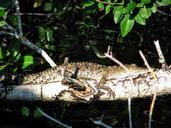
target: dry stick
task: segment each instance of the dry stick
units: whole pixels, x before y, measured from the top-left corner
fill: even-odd
[[[46,61],[50,63],[49,64],[53,67],[57,65],[52,61],[52,60],[43,49],[39,48],[24,37],[23,36],[22,25],[21,21],[20,10],[19,1],[17,0],[15,0],[16,11],[18,20],[18,25],[19,35],[14,28],[10,27],[14,32],[15,33],[15,37],[19,39],[22,43],[34,50],[36,51],[44,57]],[[62,126],[67,128],[71,128],[71,126],[68,126],[63,123],[62,123],[59,121],[51,117],[41,110],[39,108],[38,110],[42,115],[51,120],[61,125]]]
[[[102,55],[101,54],[98,49],[94,46],[90,46],[90,47],[98,58],[106,58],[106,56]],[[108,49],[110,48],[109,46]]]
[[[0,37],[1,35],[6,36],[14,36],[14,34],[9,32],[1,31],[0,32]]]
[[[42,55],[42,56],[51,66],[52,67],[58,66],[54,63],[54,62],[43,49],[38,47],[31,42],[26,38],[24,37],[20,37],[19,40],[25,45],[34,50],[41,55]]]
[[[157,12],[166,16],[171,16],[171,14],[165,12],[161,10],[157,9]]]
[[[102,126],[105,128],[112,128],[112,127],[102,122],[103,116],[104,118],[104,112],[99,120],[95,120],[91,117],[90,119],[94,124]]]
[[[161,65],[165,67],[163,68],[167,67],[167,65],[165,61],[165,59],[161,50],[161,48],[158,40],[156,41],[154,41],[155,46],[159,57],[159,63],[163,64]],[[157,91],[153,96],[152,102],[150,108],[149,118],[149,122],[148,127],[151,128],[152,114],[154,107],[155,102],[157,94]],[[156,79],[157,81],[157,78]]]
[[[24,37],[23,38],[22,25],[21,21],[20,10],[19,1],[17,0],[15,2],[17,16],[18,18],[18,25],[19,33],[17,36],[16,34],[18,33],[16,32],[15,36],[16,35],[16,37],[18,37],[19,40],[24,44],[30,48],[36,51],[44,57],[47,62],[52,66],[50,67],[55,67],[56,65],[53,61],[43,49],[39,48],[35,45],[29,41],[29,40]]]
[[[153,71],[147,61],[144,55],[140,49],[139,52],[139,53],[144,62],[145,65],[151,73],[156,80],[157,80],[155,73]]]
[[[154,105],[156,100],[157,92],[153,95],[153,96],[150,107],[149,117],[148,124],[148,128],[151,128],[152,116],[154,108]]]
[[[6,24],[7,28],[13,33],[14,33],[15,38],[19,39],[21,42],[23,44],[27,46],[35,51],[41,55],[42,55],[43,59],[44,57],[45,59],[51,66],[51,67],[55,67],[56,65],[54,62],[48,55],[44,50],[38,47],[27,39],[28,38],[23,37],[22,26],[21,20],[20,13],[19,1],[17,0],[15,0],[16,11],[18,19],[18,23],[19,35],[17,32],[13,27],[8,24]]]
[[[20,13],[20,17],[21,15],[34,16],[47,16],[47,17],[55,15],[52,13]],[[17,13],[14,13],[14,15],[17,15]]]
[[[41,55],[42,55],[42,57],[52,66],[50,67],[55,67],[56,66],[55,62],[51,59],[45,51],[34,44],[25,37],[22,36],[22,38],[17,32],[11,25],[7,24],[6,23],[7,29],[8,29],[13,33],[15,33],[11,36],[13,36],[19,40],[21,41],[21,43],[27,46],[35,51]]]
[[[17,0],[15,0],[16,11],[17,15],[18,23],[19,35],[22,36],[23,36],[22,26],[21,22],[20,11],[19,1]]]
[[[132,114],[131,109],[131,97],[129,97],[128,100],[128,111],[129,115],[128,113],[129,119],[129,128],[132,128],[132,119],[131,112]]]
[[[105,4],[110,5],[123,5],[125,3],[116,3],[108,2],[97,0],[96,1],[96,2]]]
[[[44,112],[39,108],[36,109],[43,115],[43,116],[47,118],[60,125],[63,127],[68,128],[72,128],[72,127],[65,124],[61,122],[56,119],[55,119]]]
[[[111,51],[110,54],[106,53],[104,53],[106,57],[110,59],[116,63],[120,66],[129,74],[129,71],[126,66],[125,67],[122,63],[112,56],[112,55]]]
[[[161,48],[158,40],[153,42],[155,43],[154,44],[156,48],[159,58],[159,62],[160,64],[161,62],[162,66],[167,66],[165,59],[161,50]]]
[[[151,128],[152,116],[154,108],[154,106],[156,98],[157,92],[155,92],[153,96],[152,101],[150,106],[149,117],[148,124],[148,128]],[[140,56],[141,56],[143,60],[145,65],[152,74],[155,80],[157,80],[157,78],[155,74],[152,70],[145,57],[141,50],[139,50]]]
[[[113,61],[119,65],[129,74],[130,74],[128,68],[121,63],[120,61],[113,57],[112,52],[110,52],[110,47],[108,47],[107,53],[104,53],[105,56]],[[129,117],[129,128],[132,128],[132,122],[131,109],[131,97],[129,97],[128,100],[128,111],[129,115],[128,113]],[[130,78],[131,82],[134,84],[133,80],[134,79]]]

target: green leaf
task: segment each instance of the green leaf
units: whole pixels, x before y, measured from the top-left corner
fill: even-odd
[[[142,3],[138,3],[136,7],[141,8],[145,5]]]
[[[150,3],[152,1],[150,0],[141,0],[141,3],[145,4],[143,5]]]
[[[112,6],[111,5],[107,5],[105,9],[105,14],[108,14],[109,13]]]
[[[33,115],[35,119],[38,119],[43,116],[42,115],[37,109],[35,110]]]
[[[104,4],[100,2],[98,4],[98,8],[100,9],[104,9]]]
[[[14,54],[15,59],[18,61],[21,57],[21,53],[18,52],[20,51],[15,51]]]
[[[9,50],[11,56],[17,60],[19,60],[21,55],[19,52],[20,52],[20,49],[21,43],[18,39],[14,39],[10,41]]]
[[[86,1],[81,4],[85,7],[89,7],[91,6],[96,2],[91,1]]]
[[[5,15],[5,13],[4,9],[0,7],[0,17]]]
[[[30,112],[28,108],[26,107],[22,107],[21,110],[22,115],[26,117],[28,117],[30,114]]]
[[[0,21],[0,27],[4,27],[2,26],[6,25],[6,21]]]
[[[0,47],[0,62],[5,61],[7,61],[4,59],[10,55],[9,51],[5,48],[4,47]]]
[[[124,37],[130,32],[133,27],[134,23],[134,19],[130,19],[130,15],[128,13],[127,16],[126,14],[124,18],[120,23],[121,33],[122,37]]]
[[[52,45],[48,43],[49,44],[45,44],[44,47],[49,50],[54,51],[56,50],[55,45]]]
[[[44,5],[44,11],[52,11],[52,6],[54,5],[50,2],[46,2]]]
[[[0,46],[0,59],[3,59],[4,58],[3,51],[3,50]]]
[[[157,7],[155,3],[153,3],[153,5],[151,9],[152,12],[155,13],[156,13],[157,9]]]
[[[142,25],[146,25],[146,20],[141,16],[140,12],[133,18],[137,21],[136,22]]]
[[[0,72],[1,72],[6,69],[9,64],[4,64],[6,65],[0,65]]]
[[[25,56],[24,57],[24,61],[22,67],[22,69],[25,69],[29,66],[33,64],[33,56],[27,55]]]
[[[114,17],[114,21],[116,24],[122,19],[123,15],[123,8],[124,10],[123,6],[115,6],[113,11]]]
[[[149,18],[151,16],[152,12],[151,8],[147,8],[147,13]]]
[[[137,5],[135,2],[131,2],[126,5],[128,6],[124,8],[123,12],[124,14],[127,13],[131,13]]]
[[[171,0],[161,0],[163,1],[159,0],[161,1],[158,0],[155,2],[161,6],[164,6],[171,5]]]
[[[143,18],[148,19],[151,15],[151,9],[150,8],[146,8],[144,5],[144,7],[140,9],[140,13]]]
[[[33,5],[34,8],[36,8],[42,5],[42,0],[35,0],[35,1]]]
[[[39,39],[39,40],[43,42],[45,40],[46,36],[45,35],[45,31],[43,27],[39,26],[38,27]]]
[[[16,61],[20,60],[21,56],[20,50],[21,42],[17,39],[13,38],[15,39],[10,40],[9,44],[8,45],[9,57],[11,58],[11,61],[18,62]],[[8,53],[6,53],[6,57],[7,55]]]
[[[49,42],[53,42],[53,32],[49,27],[46,31],[47,41]]]

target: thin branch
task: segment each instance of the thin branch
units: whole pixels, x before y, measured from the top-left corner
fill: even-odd
[[[54,15],[53,13],[20,13],[20,17],[22,15],[35,16],[47,16],[48,17]],[[14,15],[17,15],[17,13],[14,13]]]
[[[98,58],[106,58],[106,56],[102,55],[98,49],[94,46],[90,45],[90,47],[96,55]]]
[[[156,41],[154,41],[154,43],[156,47],[157,52],[159,57],[159,63],[164,64],[162,63],[166,63],[165,60],[165,59],[161,50],[161,48],[158,40]]]
[[[129,128],[132,128],[132,122],[131,109],[131,98],[129,96],[128,101],[128,110],[129,122]]]
[[[0,35],[5,36],[14,36],[14,34],[9,32],[3,31],[4,30],[0,31]]]
[[[161,48],[158,40],[153,42],[155,43],[154,44],[156,48],[159,58],[159,63],[162,64],[162,68],[167,68],[168,67],[166,63],[165,59],[161,50]]]
[[[169,14],[165,12],[158,9],[157,8],[157,12],[163,15],[168,16],[169,16],[170,18],[171,14]]]
[[[155,74],[150,66],[147,61],[142,51],[140,50],[139,49],[139,53],[144,62],[145,65],[151,73],[156,80],[157,80],[157,78]]]
[[[123,5],[125,3],[116,3],[108,2],[104,1],[96,0],[96,2],[105,4],[110,5]]]
[[[19,1],[17,0],[15,0],[16,11],[17,15],[18,22],[19,36],[23,36],[22,26],[20,14],[20,10]]]
[[[149,117],[148,124],[148,128],[151,128],[152,116],[153,112],[156,99],[157,94],[156,92],[153,96],[152,101],[150,106]]]
[[[41,55],[42,55],[42,57],[52,66],[50,67],[55,67],[56,65],[54,62],[43,49],[38,47],[28,40],[28,39],[24,37],[20,37],[18,38],[22,43],[23,44],[34,50]]]
[[[155,46],[159,57],[159,63],[160,63],[165,67],[163,68],[167,67],[167,65],[165,61],[165,59],[161,50],[161,48],[158,40],[156,41],[154,41]],[[153,97],[150,107],[149,117],[148,128],[151,128],[152,116],[154,108],[155,100],[156,100],[157,92],[153,95]]]
[[[151,128],[152,116],[155,102],[157,93],[156,91],[153,96],[152,101],[150,107],[149,117],[148,124],[148,128]],[[143,60],[145,65],[151,73],[152,74],[154,79],[157,81],[157,78],[155,74],[152,70],[145,57],[141,50],[139,50],[140,55]]]
[[[68,128],[72,128],[72,127],[65,124],[50,116],[44,112],[39,108],[36,109],[42,114],[42,115],[50,120],[51,120],[56,123],[62,126],[63,127]]]
[[[111,51],[110,54],[106,53],[104,53],[105,56],[113,61],[120,66],[129,74],[129,71],[126,66],[123,65],[120,61],[113,57]]]
[[[120,66],[129,74],[130,74],[130,73],[127,67],[114,57],[113,58],[112,51],[111,53],[109,46],[107,52],[108,53],[104,53],[105,57],[109,58],[110,59]],[[131,77],[130,79],[132,82],[133,83],[134,83]]]
[[[108,47],[107,52],[108,53],[104,53],[106,57],[112,60],[119,65],[120,65],[129,75],[130,73],[127,67],[120,62],[120,61],[113,57],[110,47]],[[128,100],[128,107],[129,121],[129,127],[132,128],[132,123],[131,110],[131,97],[129,97]],[[130,81],[134,84],[133,80],[130,76]]]
[[[41,55],[51,66],[51,67],[55,67],[56,66],[55,62],[51,59],[45,51],[34,44],[25,37],[21,37],[13,27],[8,24],[6,24],[7,29],[8,29],[13,33],[15,34],[11,36],[13,36],[19,40],[21,41],[21,43],[27,46],[35,51]]]
[[[3,28],[8,29],[12,34],[13,32],[13,36],[16,38],[20,37],[19,36],[19,35],[15,29],[10,25],[7,23],[5,27]]]
[[[155,92],[153,96],[152,101],[150,106],[149,117],[148,124],[148,128],[151,128],[152,116],[154,108],[156,98],[157,94],[157,92]],[[144,63],[148,69],[152,74],[155,80],[157,81],[157,79],[156,75],[152,70],[145,57],[141,50],[139,52],[142,59],[143,59]],[[159,50],[159,44],[157,44],[156,49],[158,49],[157,51],[160,51],[160,52],[160,56],[162,54],[163,55],[160,48],[160,50]],[[163,58],[162,61],[163,63]]]
[[[92,118],[89,119],[94,123],[94,124],[99,125],[105,128],[112,128],[112,127],[102,122],[104,116],[104,112],[103,114],[99,120],[95,120]]]
[[[19,1],[17,0],[15,0],[16,11],[18,19],[18,25],[19,33],[17,33],[16,29],[14,29],[11,25],[7,24],[6,25],[4,28],[6,27],[9,31],[10,30],[11,33],[9,34],[10,33],[5,33],[1,32],[0,34],[7,34],[13,36],[21,41],[21,43],[27,46],[35,51],[41,55],[42,55],[43,59],[44,57],[45,59],[51,66],[51,67],[55,67],[56,65],[54,62],[48,55],[44,50],[38,47],[27,39],[28,38],[23,37],[22,25],[21,21],[20,12]],[[13,34],[13,35],[11,34],[12,32]]]

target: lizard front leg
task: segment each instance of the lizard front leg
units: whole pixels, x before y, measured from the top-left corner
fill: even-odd
[[[100,90],[101,89],[108,91],[108,93],[111,98],[112,95],[114,99],[115,97],[115,92],[113,92],[111,88],[105,85],[107,80],[107,76],[108,75],[104,74],[97,85],[96,84],[96,89],[97,87],[98,91],[97,95],[101,96],[102,94]]]

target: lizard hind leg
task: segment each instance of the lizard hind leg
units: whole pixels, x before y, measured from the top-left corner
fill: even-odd
[[[113,96],[111,97],[115,98],[115,93],[111,88],[106,85],[105,85],[107,80],[106,76],[107,77],[106,73],[105,75],[103,75],[99,82],[96,86],[96,88],[100,91],[98,91],[97,95],[100,95],[98,94],[103,95],[101,91],[100,90],[101,89],[106,90],[108,93],[109,97]]]

